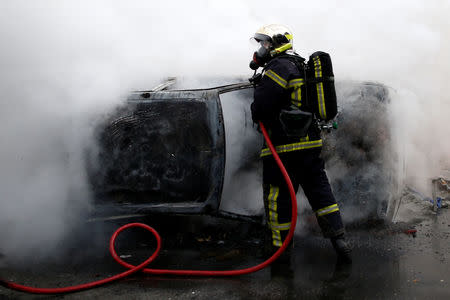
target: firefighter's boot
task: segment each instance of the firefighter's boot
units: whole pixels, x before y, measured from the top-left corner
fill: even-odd
[[[344,263],[351,264],[352,260],[351,255],[352,249],[350,245],[345,239],[344,235],[342,235],[335,237],[331,238],[331,242],[338,256],[338,260],[339,260]]]
[[[317,216],[318,223],[321,228],[325,238],[330,238],[332,244],[338,256],[339,260],[344,263],[352,263],[351,254],[352,250],[350,245],[345,239],[345,233],[341,217],[339,211],[332,211],[332,212],[320,215]],[[333,204],[330,208],[334,208]],[[337,210],[337,206],[335,203],[336,208]]]

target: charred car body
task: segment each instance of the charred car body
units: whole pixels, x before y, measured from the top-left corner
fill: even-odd
[[[175,214],[203,214],[233,216],[253,215],[258,219],[263,214],[262,199],[256,190],[260,190],[259,152],[264,142],[252,122],[249,107],[253,97],[253,86],[245,81],[206,89],[168,90],[166,85],[150,91],[132,92],[126,102],[113,113],[98,129],[98,151],[88,167],[92,185],[97,195],[94,212],[95,216],[119,216],[156,213]],[[336,82],[339,111],[337,118],[339,130],[324,130],[325,146],[323,150],[331,183],[346,220],[346,212],[354,217],[355,212],[362,218],[390,218],[395,207],[395,197],[400,188],[392,167],[395,156],[385,154],[392,154],[386,107],[390,100],[388,88],[380,84],[353,82]]]

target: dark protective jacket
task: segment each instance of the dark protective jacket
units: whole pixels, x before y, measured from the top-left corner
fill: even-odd
[[[276,148],[278,153],[283,153],[307,149],[322,147],[322,140],[320,135],[320,131],[315,121],[311,125],[305,138],[299,138],[287,137],[284,133],[279,120],[279,116],[281,109],[286,108],[293,105],[304,111],[312,112],[312,110],[308,105],[306,98],[306,91],[305,72],[303,64],[296,64],[291,56],[285,54],[274,58],[267,63],[261,81],[256,85],[254,93],[254,100],[251,106],[252,117],[255,122],[262,121],[265,126],[268,130],[272,141]],[[264,148],[261,153],[261,157],[271,155],[269,148]]]

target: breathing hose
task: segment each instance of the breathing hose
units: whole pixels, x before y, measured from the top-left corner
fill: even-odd
[[[274,147],[262,122],[259,124],[266,142],[270,149],[280,169],[287,184],[290,194],[292,206],[291,226],[287,236],[282,245],[272,256],[265,261],[255,266],[243,269],[235,270],[221,270],[217,271],[199,270],[183,270],[161,269],[156,269],[144,268],[149,264],[157,257],[161,249],[161,238],[157,231],[148,225],[140,223],[130,223],[123,226],[116,230],[110,238],[109,249],[112,256],[116,262],[129,269],[121,273],[108,278],[88,283],[73,286],[58,288],[35,288],[0,279],[0,285],[12,289],[24,292],[38,294],[58,294],[74,292],[89,289],[95,287],[121,279],[137,272],[141,272],[149,274],[166,275],[199,276],[234,276],[252,273],[262,269],[266,267],[276,260],[284,251],[292,239],[295,230],[297,218],[297,205],[295,192],[291,181],[285,168]],[[132,227],[138,227],[143,228],[151,232],[155,237],[157,246],[153,254],[146,260],[142,263],[136,266],[130,264],[122,260],[116,252],[115,247],[115,243],[116,239],[121,232]]]

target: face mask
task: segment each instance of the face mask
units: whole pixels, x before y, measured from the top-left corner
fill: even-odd
[[[269,52],[270,43],[262,41],[260,42],[261,46],[258,50],[254,52],[253,56],[253,60],[250,62],[249,67],[253,70],[255,70],[259,68],[264,66],[270,58],[270,50]]]

